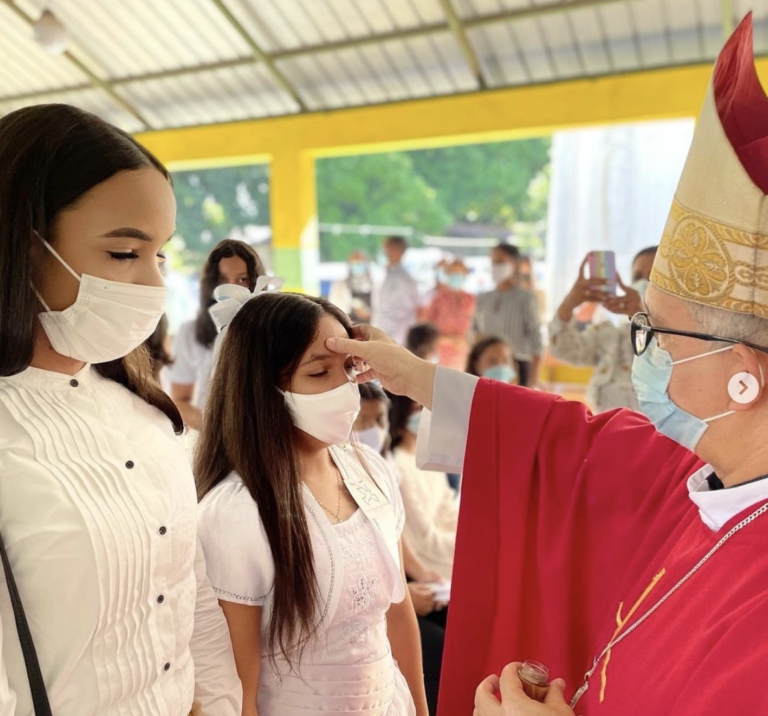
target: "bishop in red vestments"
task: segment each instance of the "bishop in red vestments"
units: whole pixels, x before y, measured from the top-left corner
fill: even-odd
[[[653,270],[645,313],[633,317],[634,381],[643,415],[622,409],[594,416],[583,406],[543,393],[475,378],[423,363],[369,328],[359,329],[359,342],[336,340],[328,348],[360,357],[370,367],[358,380],[378,378],[392,391],[407,394],[427,408],[419,437],[422,460],[430,469],[464,470],[463,488],[439,716],[535,716],[719,716],[768,714],[768,442],[768,201],[768,101],[753,66],[751,17],[744,19],[718,59]],[[511,663],[528,659],[543,662],[566,683],[554,682],[545,705],[526,698]]]

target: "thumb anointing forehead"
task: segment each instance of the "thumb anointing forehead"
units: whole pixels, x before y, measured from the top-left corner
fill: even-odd
[[[366,359],[372,356],[374,352],[373,348],[369,342],[350,339],[331,337],[326,342],[327,349],[336,353],[351,355]]]

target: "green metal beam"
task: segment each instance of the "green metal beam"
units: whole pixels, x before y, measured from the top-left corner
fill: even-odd
[[[235,30],[249,46],[255,60],[263,64],[278,85],[294,99],[303,112],[310,111],[299,93],[277,67],[272,57],[262,50],[256,41],[252,38],[250,34],[224,3],[224,0],[211,0]]]
[[[487,84],[484,78],[481,66],[473,47],[466,32],[464,24],[453,6],[451,0],[439,0],[448,21],[448,25],[466,60],[481,89],[486,88]]]

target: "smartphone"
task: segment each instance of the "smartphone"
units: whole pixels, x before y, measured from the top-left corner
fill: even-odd
[[[601,290],[612,295],[616,295],[617,291],[616,271],[615,252],[610,250],[604,251],[591,251],[588,255],[588,271],[590,279],[603,279],[608,281]]]

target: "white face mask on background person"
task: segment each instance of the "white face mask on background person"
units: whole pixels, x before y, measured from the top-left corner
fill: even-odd
[[[374,450],[377,454],[381,452],[386,441],[387,435],[387,431],[380,426],[375,425],[365,430],[355,431],[355,436],[358,441]]]
[[[164,287],[144,286],[111,281],[84,274],[80,276],[68,265],[48,242],[35,232],[46,248],[79,283],[77,299],[71,306],[61,311],[52,311],[37,290],[34,290],[46,311],[37,315],[52,346],[57,353],[86,363],[97,364],[123,358],[142,344],[155,330],[165,310],[168,288]]]
[[[647,279],[641,278],[633,282],[632,288],[639,293],[644,301],[647,289],[651,282]]]
[[[324,443],[331,445],[342,444],[348,440],[361,407],[360,393],[356,383],[348,382],[333,390],[317,394],[300,394],[282,391],[286,404],[291,412],[295,426]]]
[[[515,267],[513,263],[505,262],[504,263],[492,264],[491,270],[493,281],[497,284],[502,284],[515,276]]]

